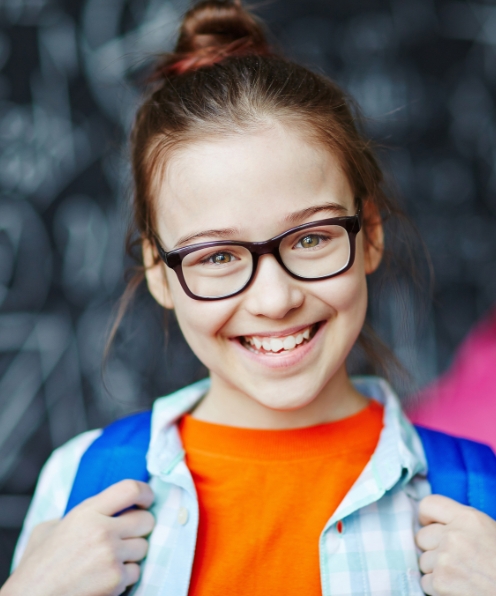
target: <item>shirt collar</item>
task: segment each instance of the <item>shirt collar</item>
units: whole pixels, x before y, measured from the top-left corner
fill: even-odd
[[[416,487],[411,484],[412,479],[418,475],[425,476],[427,471],[426,459],[420,439],[415,429],[402,412],[400,401],[390,386],[385,380],[376,377],[365,376],[351,378],[358,391],[384,405],[384,425],[375,452],[357,480],[329,521],[330,525],[359,509],[379,500],[385,493],[399,484],[414,498],[420,499],[424,495],[421,488],[417,494]]]
[[[147,455],[147,468],[150,474],[172,482],[194,492],[191,478],[184,462],[184,452],[176,423],[181,416],[190,410],[206,393],[210,386],[210,379],[206,378],[171,394],[155,400],[152,411],[151,424],[151,434],[150,445]]]
[[[376,500],[399,482],[405,487],[416,474],[425,475],[427,468],[424,452],[419,438],[413,426],[403,414],[399,400],[388,383],[381,378],[364,376],[351,378],[358,391],[384,405],[384,425],[377,447],[371,460],[330,521],[338,516],[343,517],[367,503]],[[147,456],[147,464],[150,474],[166,477],[173,481],[172,475],[180,475],[174,480],[184,486],[185,481],[189,488],[190,482],[185,479],[188,475],[183,459],[184,454],[178,430],[175,422],[204,396],[210,387],[210,379],[206,378],[168,396],[157,399],[153,405],[150,447]]]

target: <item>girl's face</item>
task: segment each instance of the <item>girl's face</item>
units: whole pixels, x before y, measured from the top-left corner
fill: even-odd
[[[161,263],[149,269],[147,275],[149,287],[155,297],[163,306],[174,309],[183,334],[194,352],[212,373],[212,391],[229,391],[240,394],[274,410],[288,410],[305,407],[318,397],[335,377],[344,372],[344,363],[363,325],[367,304],[366,275],[378,266],[381,255],[377,249],[365,248],[363,231],[357,235],[357,249],[354,265],[345,273],[327,280],[306,282],[293,279],[280,266],[272,255],[262,255],[254,281],[238,296],[216,301],[200,301],[189,298],[184,292],[174,272]],[[199,141],[176,152],[171,159],[159,187],[157,211],[157,228],[165,251],[196,243],[220,240],[264,241],[300,224],[338,216],[356,214],[356,206],[349,182],[332,154],[321,147],[306,141],[304,135],[278,123],[256,133]],[[276,352],[256,349],[257,342],[286,339],[292,336],[298,344],[293,349]],[[144,244],[145,263],[152,263],[151,246]],[[382,231],[379,224],[371,233],[380,244]],[[285,344],[291,347],[294,341],[290,338]]]

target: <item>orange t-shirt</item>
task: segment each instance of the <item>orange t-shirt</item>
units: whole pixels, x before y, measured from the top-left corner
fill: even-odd
[[[357,479],[376,448],[382,427],[383,407],[373,400],[364,410],[346,419],[307,428],[284,430],[265,430],[231,427],[204,422],[187,415],[178,423],[188,462],[198,494],[200,519],[189,596],[268,596],[274,594],[316,596],[321,594],[319,559],[319,537],[326,523]]]

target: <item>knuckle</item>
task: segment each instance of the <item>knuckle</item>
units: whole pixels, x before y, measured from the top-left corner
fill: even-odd
[[[120,489],[125,492],[126,496],[130,498],[130,499],[134,499],[138,497],[141,493],[141,489],[140,485],[138,481],[127,479],[129,480],[124,480],[120,482]]]
[[[427,574],[429,575],[424,575],[422,576],[420,581],[423,592],[427,594],[428,595],[432,580],[431,578],[431,574]]]
[[[440,596],[444,596],[446,594],[444,582],[442,578],[438,573],[434,572],[432,576],[431,584],[434,591],[434,592]]]
[[[423,549],[425,545],[426,533],[422,528],[415,536],[415,541],[418,547]]]
[[[151,513],[147,511],[143,511],[142,513],[143,519],[143,524],[148,533],[155,527],[156,521],[154,517]]]
[[[113,549],[111,545],[107,544],[100,547],[97,555],[99,563],[106,569],[111,570],[120,569],[120,561],[118,561],[116,553],[114,547]]]
[[[425,515],[429,510],[430,496],[427,496],[422,499],[419,504],[418,508],[419,514]]]
[[[453,594],[452,583],[452,579],[450,575],[442,570],[436,570],[432,573],[432,586],[434,593],[438,596],[449,596]]]
[[[130,563],[126,565],[127,569],[127,583],[130,585],[134,584],[139,580],[141,572],[140,566],[138,564],[134,563]]]
[[[121,565],[116,562],[114,564],[107,567],[105,586],[107,590],[112,592],[122,586],[124,578],[123,570]]]
[[[466,507],[463,514],[463,518],[465,522],[465,523],[470,524],[477,525],[480,523],[480,519],[481,515],[477,510],[471,507]]]
[[[436,563],[436,572],[438,576],[444,576],[445,572],[451,568],[451,557],[449,553],[443,550],[444,551],[439,552]]]
[[[420,507],[426,508],[424,507],[429,507],[434,500],[435,503],[435,495],[431,495],[433,494],[429,495],[428,495],[421,500],[420,503]]]
[[[424,574],[427,570],[427,560],[426,553],[422,553],[419,558],[419,567],[420,569]]]
[[[444,555],[449,557],[451,559],[455,558],[460,551],[464,549],[464,544],[465,542],[460,532],[456,531],[450,531],[444,533],[440,545]]]
[[[141,539],[141,544],[140,544],[142,552],[142,554],[141,559],[145,557],[147,555],[149,547],[148,541],[145,539]]]
[[[438,592],[441,596],[453,593],[451,589],[453,581],[455,581],[458,575],[457,572],[457,566],[450,554],[446,552],[441,552],[438,557],[433,574],[433,586],[437,594]]]
[[[113,537],[111,532],[109,528],[102,524],[100,524],[95,526],[92,530],[92,535],[94,540],[96,544],[105,545],[109,546],[111,541]]]

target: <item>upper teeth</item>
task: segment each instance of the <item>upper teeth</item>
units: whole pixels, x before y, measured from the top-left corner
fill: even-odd
[[[266,351],[278,352],[282,350],[292,350],[298,345],[302,343],[304,339],[309,340],[312,326],[311,326],[295,335],[290,335],[283,337],[269,338],[271,337],[245,336],[245,340],[251,345],[255,347],[259,351],[262,347]]]

